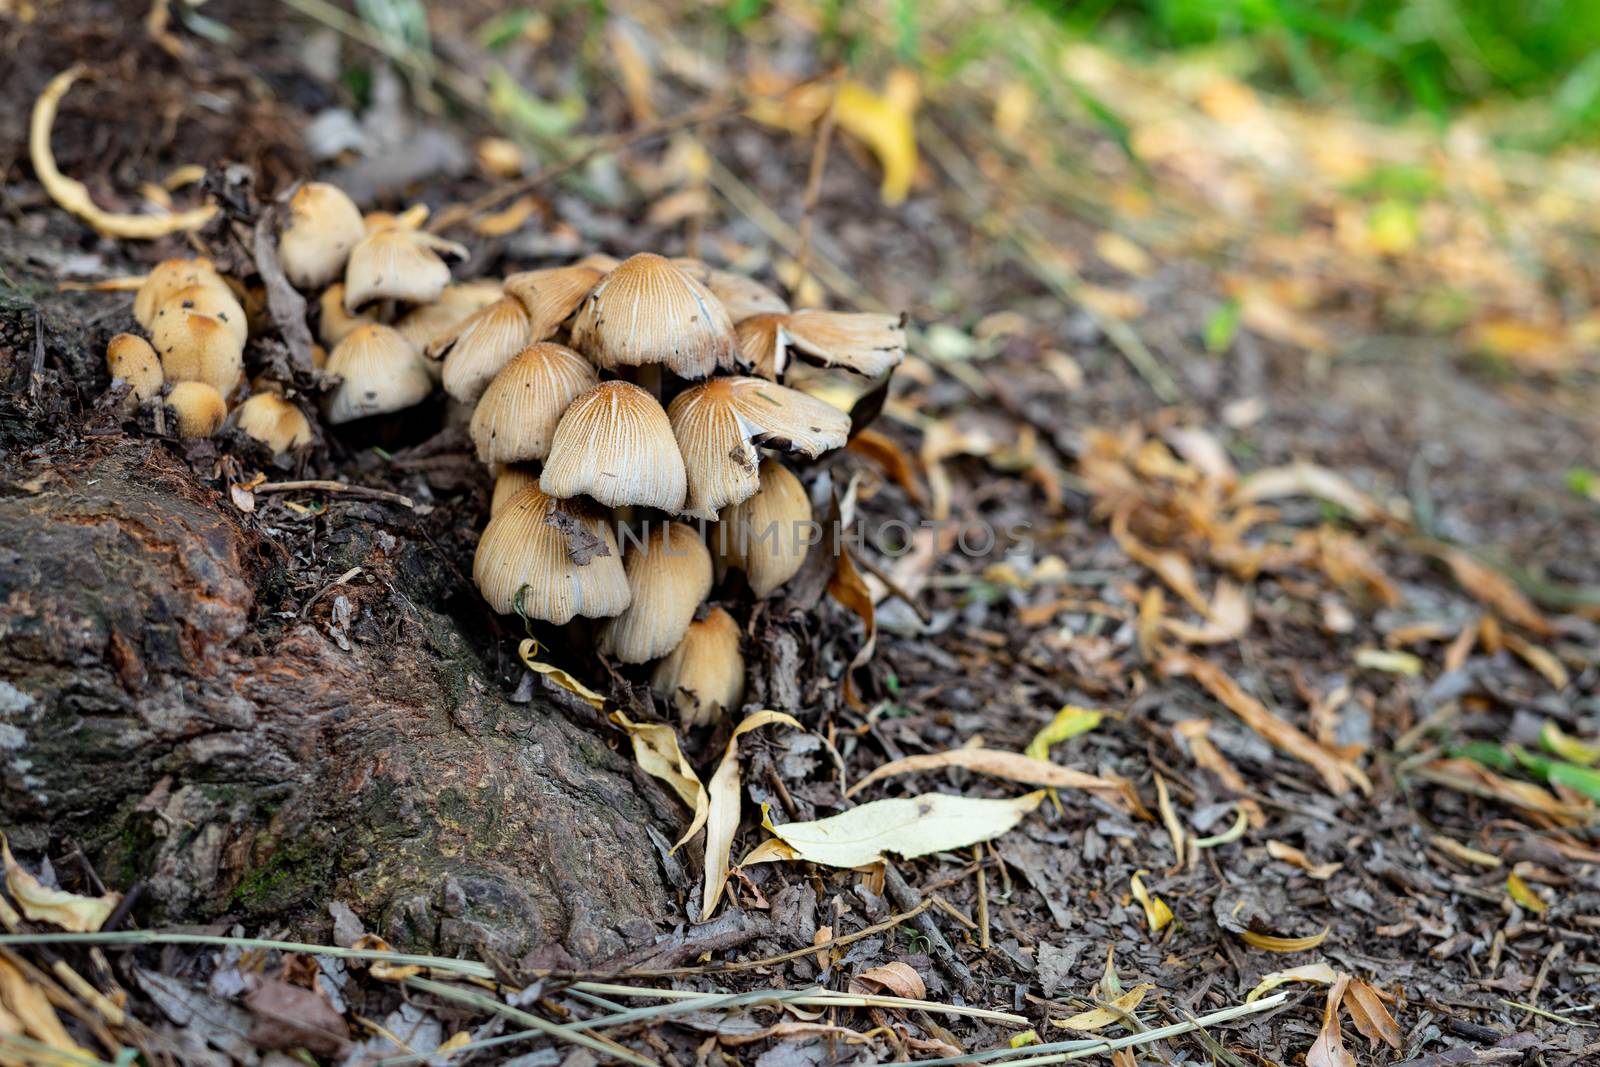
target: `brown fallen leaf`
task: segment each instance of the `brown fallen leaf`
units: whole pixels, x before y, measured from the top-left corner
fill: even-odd
[[[1536,671],[1557,691],[1565,690],[1571,681],[1568,671],[1558,658],[1546,648],[1530,643],[1515,633],[1505,632],[1502,637],[1504,645]]]
[[[1127,780],[1116,781],[1068,768],[1019,753],[974,747],[906,757],[878,767],[847,790],[846,797],[853,796],[872,783],[903,774],[956,767],[1003,778],[1023,784],[1082,790],[1093,793],[1124,812],[1135,813],[1144,810]]]
[[[701,921],[707,921],[714,912],[724,891],[730,864],[730,851],[739,825],[742,790],[739,771],[738,738],[751,730],[777,722],[803,731],[803,726],[791,716],[780,712],[764,710],[752,713],[740,722],[731,735],[722,758],[706,790],[708,797],[704,867],[704,885]]]
[[[122,899],[120,894],[110,893],[97,897],[88,897],[45,886],[15,860],[4,834],[0,832],[0,859],[3,863],[6,886],[26,917],[31,920],[50,923],[69,932],[98,932]]]
[[[1575,825],[1581,822],[1592,812],[1592,808],[1581,808],[1565,804],[1551,792],[1533,783],[1506,778],[1465,757],[1434,760],[1411,772],[1428,781],[1462,792],[1509,804],[1546,817],[1561,825]]]
[[[1271,857],[1301,869],[1310,877],[1317,880],[1326,880],[1343,867],[1338,861],[1315,865],[1300,849],[1278,840],[1268,840],[1267,851]]]
[[[853,993],[869,995],[882,993],[905,998],[920,1000],[926,996],[926,985],[917,971],[904,962],[893,961],[886,964],[870,968],[849,981],[848,990]]]
[[[1327,468],[1307,462],[1296,462],[1288,465],[1260,470],[1249,475],[1240,482],[1233,494],[1231,502],[1237,506],[1293,496],[1307,496],[1333,503],[1360,521],[1370,522],[1382,516],[1382,511],[1370,498],[1352,485],[1341,475]]]
[[[1475,598],[1498,613],[1503,619],[1543,637],[1551,636],[1554,632],[1550,623],[1509,579],[1459,548],[1449,548],[1441,554],[1459,585]]]
[[[250,1041],[265,1048],[286,1050],[302,1047],[318,1055],[335,1056],[343,1052],[350,1044],[346,1025],[342,1017],[323,996],[312,990],[277,979],[264,979],[245,996],[244,1004],[257,1017],[250,1031]]]
[[[863,705],[854,680],[854,673],[872,659],[876,640],[875,606],[871,592],[856,567],[848,549],[842,545],[836,558],[834,573],[828,584],[828,591],[833,598],[857,615],[865,626],[865,639],[844,672],[844,697],[853,708],[861,709]]]
[[[1243,587],[1226,579],[1221,579],[1206,610],[1206,621],[1203,625],[1195,626],[1178,619],[1166,619],[1161,623],[1165,629],[1183,643],[1204,645],[1221,644],[1237,640],[1247,632],[1252,620],[1251,604]]]
[[[1366,981],[1351,978],[1343,998],[1344,1007],[1350,1013],[1354,1026],[1371,1042],[1383,1041],[1399,1052],[1402,1048],[1402,1037],[1398,1024],[1386,1008],[1379,992]]]
[[[881,466],[894,482],[904,490],[914,505],[920,508],[926,504],[926,496],[922,488],[912,459],[891,437],[870,428],[862,428],[847,443],[848,450],[871,460]]]
[[[1330,988],[1325,1001],[1322,1025],[1316,1040],[1306,1054],[1306,1067],[1357,1067],[1353,1055],[1344,1047],[1338,1013],[1350,980],[1349,976],[1340,976]]]

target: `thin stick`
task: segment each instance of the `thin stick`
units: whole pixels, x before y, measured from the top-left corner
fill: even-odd
[[[981,865],[983,854],[983,844],[974,847],[974,858],[980,862],[976,872],[977,902],[977,917],[979,932],[979,944],[981,949],[987,952],[991,948],[989,907],[986,872]]]
[[[793,295],[798,295],[808,275],[814,215],[836,123],[836,109],[841,72],[836,72],[832,80],[833,84],[828,106],[823,115],[817,132],[809,167],[798,233],[799,248],[796,254],[797,269]]]
[[[409,509],[416,506],[409,497],[395,492],[328,480],[299,480],[297,481],[267,482],[256,486],[251,490],[255,495],[300,491],[318,491],[392,502]]]

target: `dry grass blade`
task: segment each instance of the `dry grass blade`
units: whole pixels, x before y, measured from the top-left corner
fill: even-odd
[[[660,1067],[656,1062],[614,1043],[592,1036],[580,1030],[572,1030],[506,1004],[486,995],[432,980],[414,977],[406,979],[406,984],[416,989],[484,1011],[499,1015],[545,1034],[556,1040],[585,1047],[608,1058],[615,1059],[641,1067]]]

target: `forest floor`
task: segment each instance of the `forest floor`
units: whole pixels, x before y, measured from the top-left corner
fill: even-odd
[[[341,184],[369,206],[427,202],[473,252],[460,276],[496,276],[593,252],[693,254],[756,274],[806,302],[907,311],[915,339],[872,435],[825,468],[870,534],[855,553],[876,610],[861,613],[823,595],[824,569],[751,625],[753,693],[805,725],[742,737],[744,814],[733,861],[762,841],[761,806],[785,823],[820,818],[869,799],[936,792],[1007,798],[1032,788],[949,762],[842,791],[889,761],[966,749],[1021,752],[1062,712],[1082,729],[1045,749],[1056,762],[1120,784],[1114,791],[1058,790],[1012,831],[976,847],[857,871],[777,862],[736,870],[725,907],[767,922],[699,928],[698,851],[634,857],[659,866],[678,969],[646,962],[589,976],[735,994],[824,984],[1016,1013],[1025,1024],[914,1009],[727,1005],[609,1025],[606,1036],[650,1063],[756,1062],[774,1067],[956,1056],[1002,1048],[1030,1028],[1041,1042],[1117,1036],[1240,1005],[1269,972],[1300,971],[1272,1009],[1118,1054],[1118,1063],[1200,1063],[1419,1064],[1600,1063],[1600,843],[1594,835],[1600,788],[1581,742],[1600,737],[1600,543],[1599,160],[1504,158],[1480,131],[1386,128],[1272,102],[1216,71],[1131,66],[1081,45],[1049,54],[1083,91],[1063,99],[986,62],[942,79],[856,76],[871,105],[821,122],[807,90],[831,84],[806,20],[775,17],[741,34],[640,6],[520,22],[470,2],[433,15],[431,50],[385,65],[359,40],[371,26],[267,5],[217,2],[192,10],[164,46],[141,23],[79,2],[0,17],[0,45],[19,60],[0,75],[0,281],[8,296],[79,325],[72,346],[0,334],[12,375],[37,355],[62,391],[29,410],[76,433],[121,433],[94,408],[104,342],[127,318],[126,296],[55,288],[142,270],[185,244],[102,239],[54,205],[27,163],[27,103],[74,61],[95,72],[64,101],[52,141],[59,165],[126,209],[181,164],[248,166],[262,199],[315,175]],[[103,967],[155,1057],[264,1064],[287,1049],[325,1061],[578,1063],[616,1056],[539,1034],[450,1056],[442,1049],[614,1010],[559,975],[581,969],[561,951],[495,967],[528,988],[470,1004],[326,954],[245,947],[124,950]],[[354,504],[312,493],[249,496],[251,477],[343,479],[428,504],[419,526],[446,566],[425,588],[507,694],[537,684],[518,662],[516,627],[489,618],[466,579],[489,491],[465,440],[431,413],[388,441],[325,440],[287,471],[223,444],[166,447],[287,562],[251,622],[265,648],[349,563],[326,546]],[[343,901],[303,899],[281,916],[210,916],[205,931],[348,946],[364,930]],[[477,146],[508,131],[576,163],[475,214],[452,212],[511,181],[484,174]],[[662,718],[643,686],[570,641],[542,653],[637,720]],[[382,642],[382,595],[361,595],[350,618],[311,613],[333,641]],[[690,761],[708,778],[727,729],[683,739]],[[953,53],[962,28],[953,14],[929,33]],[[688,816],[665,807],[657,837],[675,840]],[[596,716],[606,746],[628,756],[627,736]],[[1109,1019],[1053,1024],[1115,999]],[[57,840],[21,856],[38,871]]]

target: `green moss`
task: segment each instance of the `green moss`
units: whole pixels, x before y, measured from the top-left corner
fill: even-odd
[[[263,863],[248,870],[231,894],[231,903],[250,912],[268,914],[281,913],[315,898],[324,891],[334,872],[335,858],[333,850],[312,834],[281,842]]]

